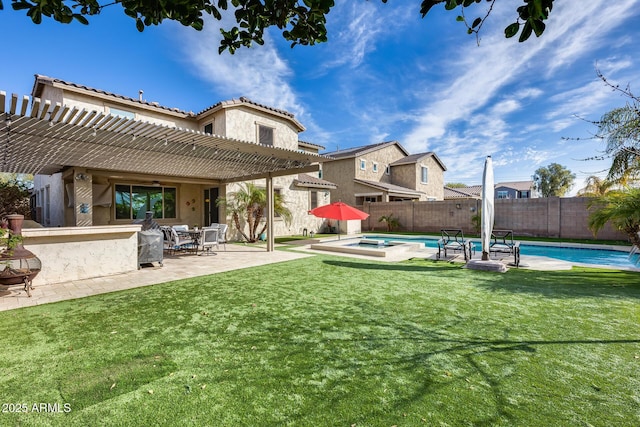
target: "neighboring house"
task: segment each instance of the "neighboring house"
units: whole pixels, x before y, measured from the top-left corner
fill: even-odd
[[[338,189],[332,191],[331,198],[335,201],[339,200],[352,205],[361,205],[365,202],[383,202],[409,200],[444,200],[443,188],[445,167],[435,153],[429,152],[410,155],[398,141],[385,142],[324,153],[323,154],[334,159],[323,163],[322,178],[336,184]]]
[[[241,184],[230,180],[240,173],[248,178],[268,176],[276,193],[280,193],[293,216],[293,223],[288,226],[279,218],[274,218],[274,235],[299,234],[304,227],[310,230],[321,228],[322,220],[307,213],[314,206],[330,203],[329,191],[336,186],[319,178],[318,166],[301,166],[302,173],[293,173],[303,153],[309,153],[310,163],[322,158],[317,153],[325,147],[298,140],[298,133],[306,129],[291,113],[242,98],[217,103],[198,113],[188,112],[142,100],[142,94],[136,99],[37,74],[32,93],[33,99],[46,99],[73,109],[80,116],[89,114],[119,123],[112,125],[101,123],[98,131],[124,126],[140,129],[150,135],[145,142],[155,144],[145,160],[145,152],[137,153],[140,165],[155,158],[149,173],[134,173],[135,165],[120,171],[117,164],[134,160],[130,158],[118,160],[116,150],[105,147],[103,156],[110,166],[59,166],[52,175],[38,174],[34,180],[35,209],[38,222],[49,227],[63,226],[128,224],[144,216],[144,211],[151,210],[158,224],[181,224],[205,226],[211,223],[227,222],[226,213],[216,205],[216,199],[236,191]],[[162,152],[178,145],[179,141],[167,141],[167,134],[184,139],[186,131],[199,139],[186,145],[184,154],[173,152],[162,164]],[[91,202],[78,209],[78,198],[83,194],[76,188],[82,182]],[[129,145],[137,144],[136,133],[129,133],[126,140]],[[247,144],[256,144],[255,153],[247,152]],[[50,113],[51,132],[58,132]],[[252,181],[259,186],[266,186],[263,179]],[[78,222],[79,212],[89,218]]]
[[[508,182],[496,184],[494,188],[494,197],[497,199],[535,198],[536,194],[533,190],[533,181],[521,181],[517,182]],[[444,200],[461,199],[482,199],[482,185],[473,185],[475,186],[459,187],[452,188],[444,186]]]
[[[515,182],[509,182],[499,183],[495,185],[495,198],[500,199],[511,199],[532,198],[536,198],[537,196],[534,190],[534,181],[517,181]]]
[[[476,186],[458,187],[444,187],[444,200],[459,199],[482,199],[482,185],[477,185]]]

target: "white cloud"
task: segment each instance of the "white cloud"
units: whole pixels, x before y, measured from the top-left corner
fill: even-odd
[[[607,90],[603,87],[603,83],[599,80],[594,80],[584,86],[557,93],[549,98],[549,102],[557,106],[553,109],[549,110],[545,115],[546,119],[551,120],[565,120],[571,116],[577,116],[585,118],[594,111],[598,111],[611,96],[611,92]]]
[[[563,2],[553,9],[547,30],[541,38],[533,38],[521,45],[515,39],[504,39],[501,26],[483,28],[484,35],[479,47],[469,45],[451,52],[458,52],[444,68],[450,71],[437,87],[424,79],[421,83],[424,87],[418,118],[404,138],[407,148],[413,152],[423,151],[427,148],[454,154],[460,152],[448,146],[461,144],[470,149],[460,153],[465,159],[477,161],[486,154],[473,148],[484,136],[493,134],[492,143],[498,147],[507,145],[508,134],[518,129],[506,129],[506,116],[522,108],[519,101],[544,97],[550,88],[538,85],[514,93],[513,97],[502,99],[491,105],[507,87],[518,80],[529,81],[531,77],[540,78],[546,73],[551,73],[576,61],[589,49],[602,44],[609,31],[629,16],[622,16],[638,4],[637,0],[629,0],[612,3],[606,0],[593,0],[586,8],[582,2]],[[571,90],[552,97],[557,107],[546,116],[554,119],[554,130],[560,130],[570,125],[569,116],[592,111],[593,107],[600,104],[603,96],[594,87],[595,83],[590,83],[587,87]],[[507,2],[497,3],[490,19],[498,18],[508,12],[513,5]],[[531,161],[539,162],[549,158],[549,153],[534,150],[526,152]],[[464,175],[467,162],[458,162],[450,170]],[[531,129],[536,126],[529,123],[524,124]],[[474,151],[478,157],[469,159]],[[483,119],[485,123],[479,123],[478,118]]]
[[[406,19],[404,19],[408,12],[408,8],[393,8],[389,5],[382,5],[372,1],[365,2],[338,2],[332,11],[328,16],[329,50],[331,58],[321,64],[324,69],[340,67],[345,65],[351,68],[355,68],[362,64],[367,54],[375,50],[377,41],[382,37],[398,29]],[[388,23],[393,22],[398,25],[392,26]]]
[[[199,78],[212,84],[218,92],[222,92],[226,96],[246,96],[258,102],[302,114],[304,110],[288,82],[292,75],[292,71],[286,62],[281,58],[268,35],[265,35],[265,45],[249,49],[241,48],[233,56],[227,52],[218,55],[217,50],[221,36],[219,32],[220,25],[212,19],[201,32],[194,32],[188,28],[181,31],[181,36],[185,38],[184,51],[187,61],[195,67],[194,72]],[[229,25],[222,23],[225,27]]]
[[[548,27],[543,37],[549,36],[554,39],[562,39],[562,43],[558,45],[553,54],[548,56],[547,70],[549,74],[565,66],[578,57],[601,46],[606,40],[605,36],[614,28],[629,17],[629,11],[633,11],[637,6],[637,0],[621,0],[614,2],[603,0],[594,0],[587,2],[560,2],[556,5],[551,13]]]
[[[202,80],[211,84],[213,92],[227,98],[236,98],[244,95],[256,102],[282,109],[295,114],[297,120],[301,122],[313,136],[313,142],[326,145],[331,139],[331,134],[318,125],[311,114],[300,100],[292,82],[295,78],[294,73],[289,64],[282,57],[268,33],[264,33],[264,45],[238,49],[233,56],[227,52],[218,55],[218,48],[221,38],[220,27],[229,28],[236,24],[228,14],[221,23],[212,19],[206,23],[203,31],[195,32],[189,28],[176,27],[180,37],[184,40],[182,44],[186,62],[192,67],[192,73]],[[217,98],[212,103],[222,100]]]
[[[492,113],[500,115],[504,115],[510,113],[519,109],[522,105],[516,100],[512,99],[508,99],[498,103],[491,108]]]

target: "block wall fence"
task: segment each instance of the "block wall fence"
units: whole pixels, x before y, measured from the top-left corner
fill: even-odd
[[[495,204],[495,229],[508,229],[520,236],[545,237],[573,239],[595,239],[594,235],[587,226],[589,213],[588,207],[589,199],[580,197],[568,198],[549,197],[549,198],[517,199],[496,199]],[[439,233],[442,228],[459,228],[470,235],[476,233],[472,217],[478,213],[481,206],[481,200],[464,199],[429,202],[368,202],[358,208],[370,214],[367,220],[362,221],[362,231],[386,231],[386,224],[377,221],[381,216],[390,214],[399,219],[401,225],[398,231]],[[604,240],[629,240],[625,234],[615,229],[608,223],[595,237]]]

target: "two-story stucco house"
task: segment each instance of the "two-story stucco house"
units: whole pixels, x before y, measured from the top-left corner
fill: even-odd
[[[536,198],[537,194],[534,190],[534,181],[516,181],[514,182],[503,182],[495,185],[495,197],[498,199],[511,199],[532,198]]]
[[[53,165],[34,166],[36,175],[34,192],[36,220],[46,227],[130,224],[151,209],[158,224],[186,224],[192,227],[227,221],[225,210],[215,204],[219,196],[226,197],[239,188],[240,182],[247,181],[280,193],[294,218],[290,226],[277,217],[273,218],[273,235],[299,234],[303,228],[318,229],[323,221],[307,213],[311,208],[331,202],[329,191],[336,186],[319,178],[319,164],[324,158],[317,153],[324,147],[299,140],[297,135],[306,129],[291,113],[242,98],[217,103],[197,113],[188,112],[142,100],[142,94],[136,99],[36,74],[32,94],[35,105],[33,116],[49,120],[50,128],[43,127],[42,137],[52,141],[51,156],[69,148],[64,144],[76,147],[63,159],[52,159]],[[47,100],[48,110],[44,110],[40,100]],[[234,236],[233,225],[229,225],[230,238]]]
[[[514,182],[505,182],[495,184],[494,191],[494,195],[496,199],[511,199],[532,198],[536,198],[537,194],[534,190],[533,181],[518,181]],[[482,185],[476,185],[472,186],[460,187],[453,188],[445,186],[444,191],[445,199],[481,199]]]
[[[324,154],[334,159],[323,163],[322,178],[337,184],[337,189],[332,191],[332,199],[355,205],[361,205],[365,202],[381,202],[411,200],[427,201],[428,200],[444,200],[444,173],[446,167],[434,152],[411,154],[397,141],[384,142],[325,153]]]

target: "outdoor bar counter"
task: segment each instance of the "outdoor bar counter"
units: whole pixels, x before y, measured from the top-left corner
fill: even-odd
[[[138,269],[137,238],[137,232],[141,230],[141,224],[119,225],[75,227],[41,228],[23,228],[22,233],[24,247],[34,253],[42,261],[42,269],[32,282],[34,286],[72,281],[117,274],[132,271]]]

